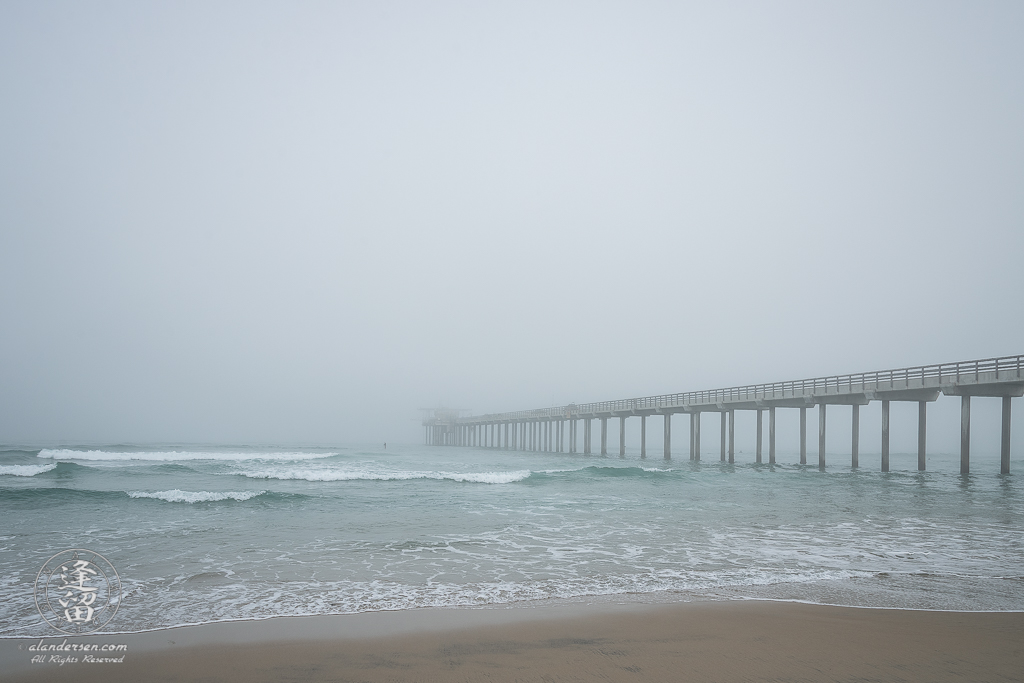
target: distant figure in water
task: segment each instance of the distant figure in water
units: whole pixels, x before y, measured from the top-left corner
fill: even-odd
[[[384,449],[388,448],[387,447],[387,445],[385,441],[384,443]]]

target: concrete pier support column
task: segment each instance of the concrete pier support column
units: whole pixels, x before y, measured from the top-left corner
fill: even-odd
[[[601,421],[601,455],[607,455],[607,418],[602,416]]]
[[[961,457],[960,470],[960,474],[969,474],[970,464],[970,396],[962,395],[961,418],[961,444],[960,453]]]
[[[624,458],[625,454],[625,422],[626,418],[624,416],[620,416],[619,437],[619,456]]]
[[[671,413],[666,413],[664,416],[664,454],[663,456],[665,460],[671,460]]]
[[[860,432],[859,423],[859,412],[860,406],[856,404],[852,406],[852,432],[851,455],[851,467],[855,468],[859,467],[859,436]]]
[[[819,424],[818,447],[818,465],[820,470],[824,471],[826,463],[825,446],[826,448],[826,404],[822,403],[819,406]]]
[[[728,413],[728,463],[735,463],[734,446],[735,420],[735,411],[731,409]]]
[[[726,462],[727,418],[726,411],[722,411],[720,414],[720,420],[721,426],[720,430],[721,434],[720,443],[720,459],[722,462]]]
[[[641,415],[641,459],[646,458],[646,415]]]
[[[689,435],[689,459],[693,462],[695,453],[694,442],[695,435],[694,434],[694,420],[696,413],[691,412],[689,415],[690,424]]]
[[[1011,396],[1002,396],[1001,434],[1001,463],[1000,470],[1001,474],[1009,474],[1010,456],[1010,429],[1011,407]]]
[[[584,454],[591,454],[591,433],[592,427],[591,422],[591,418],[586,418],[584,421]]]
[[[769,407],[769,464],[776,464],[776,407]]]
[[[762,416],[763,411],[759,408],[756,412],[756,463],[762,463]]]
[[[889,442],[890,420],[890,402],[887,400],[882,400],[882,437],[881,472],[889,472]]]
[[[926,437],[927,431],[926,427],[927,409],[927,402],[919,401],[918,430],[918,471],[926,471]]]
[[[700,461],[701,457],[701,441],[700,437],[701,423],[701,412],[694,413],[693,432],[693,437],[694,461]]]
[[[806,431],[807,423],[806,416],[807,412],[806,408],[802,407],[800,409],[800,464],[805,466],[807,460],[806,456],[807,448],[807,436]]]

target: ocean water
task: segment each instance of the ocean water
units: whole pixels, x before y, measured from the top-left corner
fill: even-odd
[[[762,598],[910,609],[1024,610],[1024,478],[998,475],[998,454],[972,453],[973,475],[960,477],[957,455],[929,455],[929,472],[916,473],[916,454],[893,454],[891,473],[878,472],[877,456],[862,455],[860,470],[849,469],[847,456],[831,455],[828,470],[796,465],[794,454],[779,454],[780,465],[755,465],[751,454],[738,453],[737,464],[673,459],[516,452],[428,446],[305,448],[119,446],[0,450],[0,636],[49,636],[32,600],[35,576],[49,556],[67,548],[87,548],[105,556],[119,572],[124,590],[119,611],[104,632],[127,632],[213,621],[415,608],[597,599],[596,595],[643,601]]]

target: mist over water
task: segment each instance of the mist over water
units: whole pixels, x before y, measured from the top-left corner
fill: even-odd
[[[35,572],[51,553],[83,546],[105,555],[117,569],[126,588],[121,607],[108,630],[130,631],[209,621],[444,606],[473,606],[581,599],[669,600],[769,598],[877,607],[980,610],[1024,610],[1024,491],[1015,479],[983,470],[988,454],[975,453],[979,473],[961,478],[956,455],[930,455],[928,472],[916,473],[916,454],[892,454],[893,471],[882,475],[868,455],[858,471],[836,463],[823,472],[794,464],[795,454],[780,453],[777,466],[755,465],[751,453],[737,453],[738,464],[653,458],[503,452],[441,447],[294,449],[211,448],[171,450],[123,446],[112,448],[6,451],[0,455],[0,513],[5,521],[0,558],[0,622],[3,636],[49,635],[37,614],[30,594]]]
[[[87,547],[110,559],[127,589],[111,630],[129,631],[227,619],[557,600],[678,600],[764,597],[872,607],[1024,610],[1023,528],[1024,408],[1014,398],[1010,476],[997,476],[1001,405],[996,398],[972,398],[972,475],[958,476],[961,402],[945,395],[927,407],[928,472],[916,472],[917,404],[892,403],[890,474],[877,471],[882,419],[879,400],[860,411],[860,470],[849,470],[852,407],[827,408],[827,471],[797,465],[799,410],[778,410],[779,465],[752,465],[755,412],[736,412],[737,465],[717,461],[718,415],[704,415],[705,461],[685,460],[685,419],[676,415],[675,460],[639,459],[637,419],[626,421],[627,458],[411,446],[423,437],[420,409],[444,407],[482,414],[1018,354],[1024,334],[1020,259],[1024,249],[1024,3],[846,2],[338,2],[0,2],[0,636],[51,636],[33,605],[32,585],[45,560],[62,549]],[[661,452],[663,417],[647,428],[647,452]]]

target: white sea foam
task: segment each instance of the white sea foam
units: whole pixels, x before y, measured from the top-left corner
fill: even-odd
[[[195,492],[176,489],[152,492],[142,491],[128,491],[128,495],[133,498],[149,498],[158,499],[170,502],[182,502],[186,503],[213,502],[227,500],[245,501],[265,493],[267,491],[225,491],[219,492],[201,491]]]
[[[34,476],[52,470],[57,467],[56,463],[41,465],[0,465],[0,475],[6,475],[28,477]]]
[[[59,460],[120,461],[164,461],[214,460],[229,461],[264,460],[295,461],[329,458],[339,453],[275,452],[203,452],[181,451],[149,452],[112,452],[99,450],[83,451],[68,449],[44,449],[39,452],[38,457]]]
[[[345,470],[325,468],[281,468],[277,467],[238,471],[238,473],[250,478],[265,479],[319,481],[327,482],[338,481],[373,480],[386,481],[428,479],[433,480],[449,480],[459,482],[494,484],[505,484],[524,480],[530,476],[530,470],[470,473],[422,471]]]

